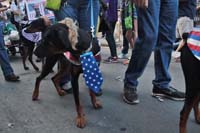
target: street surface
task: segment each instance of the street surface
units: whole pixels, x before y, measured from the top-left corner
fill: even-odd
[[[103,90],[103,95],[97,98],[101,101],[103,108],[100,110],[96,110],[92,108],[87,88],[81,74],[80,81],[80,95],[87,121],[87,126],[83,129],[77,128],[75,124],[76,112],[73,96],[69,94],[62,97],[58,96],[51,80],[51,77],[56,73],[52,73],[46,77],[41,84],[40,89],[40,100],[33,102],[31,98],[35,80],[39,73],[35,72],[27,60],[27,63],[31,70],[25,71],[23,68],[21,57],[18,55],[14,57],[10,57],[11,62],[16,74],[20,75],[21,81],[18,83],[10,83],[5,81],[2,75],[2,71],[0,69],[0,133],[178,133],[179,113],[184,103],[165,99],[162,102],[156,99],[151,96],[152,86],[152,80],[154,77],[153,56],[152,56],[142,77],[139,79],[140,83],[138,87],[138,90],[140,102],[138,105],[129,105],[124,103],[122,99],[124,73],[127,67],[127,66],[120,63],[110,64],[101,63],[101,69],[104,77]],[[180,63],[175,63],[173,59],[170,68],[172,79],[171,84],[178,89],[184,91],[184,85],[183,72],[182,74]],[[200,133],[200,125],[197,125],[194,120],[193,111],[188,120],[188,133]],[[109,55],[109,51],[108,47],[102,47],[102,56],[105,60]],[[38,67],[42,65],[37,62]],[[118,49],[118,53],[120,53],[120,49]],[[56,66],[54,70],[56,71]]]

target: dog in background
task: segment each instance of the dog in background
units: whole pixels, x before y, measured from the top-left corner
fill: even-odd
[[[35,87],[33,92],[32,99],[33,101],[38,100],[40,83],[44,77],[48,75],[58,60],[60,64],[60,68],[58,72],[52,79],[58,94],[62,97],[65,93],[61,88],[59,84],[62,77],[66,75],[66,74],[70,74],[71,76],[71,82],[73,90],[74,99],[75,101],[77,114],[76,123],[77,127],[81,128],[85,127],[86,123],[85,117],[81,103],[79,97],[79,76],[82,72],[82,68],[80,64],[74,63],[69,59],[65,57],[63,53],[67,51],[69,51],[73,57],[77,60],[79,60],[81,54],[87,51],[92,51],[94,55],[98,56],[99,55],[100,47],[97,40],[92,38],[90,34],[90,33],[87,32],[78,28],[74,23],[72,19],[68,18],[67,18],[62,21],[61,22],[51,26],[46,30],[43,37],[38,46],[34,52],[37,57],[41,58],[46,57],[46,61],[43,67],[41,74],[36,79]],[[89,93],[91,97],[91,101],[93,106],[95,109],[99,109],[102,107],[99,101],[97,100],[94,92],[90,90]]]
[[[197,59],[193,54],[189,47],[189,45],[191,45],[188,41],[190,34],[186,33],[184,33],[183,36],[183,41],[184,45],[181,46],[183,46],[181,49],[181,64],[185,79],[186,92],[186,96],[183,108],[180,114],[180,116],[179,129],[180,133],[186,133],[186,127],[188,118],[190,113],[192,109],[194,110],[194,114],[196,122],[199,124],[200,124],[200,111],[199,107],[200,99],[200,60]]]
[[[32,57],[33,55],[33,51],[35,47],[35,43],[36,43],[40,40],[42,36],[42,32],[44,32],[47,27],[51,25],[51,24],[50,20],[46,17],[41,17],[31,22],[29,25],[22,29],[20,37],[23,48],[23,66],[25,70],[28,70],[29,68],[26,64],[26,59],[28,58],[33,67],[36,71],[39,71],[39,69],[33,61]]]

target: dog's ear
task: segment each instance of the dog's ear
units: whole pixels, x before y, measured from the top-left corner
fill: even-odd
[[[44,31],[46,28],[45,22],[43,18],[39,18],[35,20],[30,23],[29,28],[34,29],[38,29],[40,31]]]
[[[80,29],[78,31],[78,36],[79,34],[78,38],[78,42],[76,46],[77,49],[82,51],[87,50],[90,46],[92,38],[91,34],[90,34],[84,30]]]
[[[71,49],[70,41],[69,40],[68,36],[69,32],[68,31],[68,26],[65,30],[65,28],[63,28],[57,31],[57,36],[61,43],[62,45],[63,43],[64,48],[67,50]]]

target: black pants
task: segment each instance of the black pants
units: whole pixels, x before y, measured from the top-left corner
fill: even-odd
[[[106,39],[108,43],[109,49],[110,47],[110,52],[112,57],[116,57],[117,56],[117,52],[116,43],[114,37],[114,32],[116,21],[112,22],[109,22],[110,28],[110,29],[106,31]]]
[[[200,93],[200,60],[199,60],[194,56],[186,44],[181,50],[181,64],[183,71],[185,79],[186,93],[186,100],[189,99],[190,99],[195,96],[200,94],[199,91]],[[191,101],[187,101],[185,102],[189,102]]]

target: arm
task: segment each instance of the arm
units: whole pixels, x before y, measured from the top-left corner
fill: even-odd
[[[183,47],[185,43],[186,42],[182,39],[179,44],[178,47],[178,48],[174,51],[179,52],[182,47]]]

